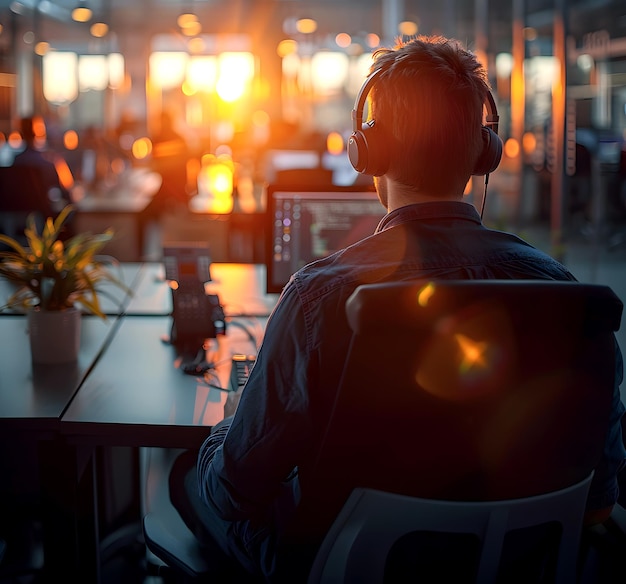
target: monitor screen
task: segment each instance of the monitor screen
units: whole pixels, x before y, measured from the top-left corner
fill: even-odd
[[[267,223],[266,227],[267,259],[267,293],[279,293],[294,272],[314,260],[327,256],[372,234],[386,212],[372,186],[316,186],[291,188],[281,185],[269,185],[267,192]]]

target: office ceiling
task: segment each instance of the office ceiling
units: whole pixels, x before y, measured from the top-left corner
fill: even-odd
[[[118,35],[151,35],[161,33],[179,33],[175,18],[182,12],[192,10],[198,15],[204,34],[229,33],[248,33],[262,40],[265,34],[270,39],[281,33],[285,20],[306,17],[314,18],[318,23],[318,35],[333,34],[344,31],[354,35],[365,31],[383,34],[383,5],[391,6],[395,0],[0,0],[0,21],[6,28],[12,21],[18,23],[20,31],[29,26],[37,26],[43,31],[41,36],[55,37],[55,41],[89,38],[88,25],[72,22],[70,15],[72,9],[81,2],[94,10],[94,18],[108,23],[112,33]],[[495,50],[507,50],[498,45],[509,44],[512,25],[512,3],[495,0],[442,0],[428,3],[417,0],[399,0],[405,19],[419,21],[421,31],[426,33],[437,32],[457,37],[471,43],[475,35],[474,18],[479,7],[488,13],[488,33]],[[570,14],[568,27],[570,33],[579,39],[587,32],[607,30],[611,38],[626,38],[626,5],[623,0],[573,0],[565,3]],[[545,0],[527,0],[528,25],[544,28],[549,34],[554,22],[554,2]],[[21,6],[18,16],[10,10],[10,6]]]
[[[0,0],[0,10],[5,18],[11,5],[21,5],[22,18],[31,18],[36,14],[42,15],[45,21],[64,23],[69,34],[87,26],[71,21],[71,10],[80,3],[87,5],[94,11],[94,18],[109,23],[112,31],[157,33],[177,30],[176,19],[181,12],[193,11],[198,15],[204,33],[229,32],[244,32],[255,25],[262,26],[269,20],[293,17],[309,17],[317,19],[321,29],[332,29],[336,31],[338,27],[357,29],[379,25],[381,0],[311,0],[307,1],[287,0],[83,0],[10,0]]]

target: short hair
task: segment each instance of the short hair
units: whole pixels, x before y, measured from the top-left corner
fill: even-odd
[[[374,118],[377,129],[388,144],[389,162],[387,175],[403,184],[434,195],[442,195],[463,190],[472,173],[483,147],[482,127],[483,123],[483,107],[490,89],[485,70],[476,57],[457,41],[439,36],[419,36],[405,42],[399,41],[393,49],[380,49],[375,53],[371,71],[381,69],[372,88],[370,117]]]

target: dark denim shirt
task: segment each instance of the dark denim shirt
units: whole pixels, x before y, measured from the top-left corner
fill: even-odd
[[[394,280],[429,279],[528,279],[575,280],[574,276],[561,264],[514,235],[485,228],[473,205],[461,202],[434,202],[410,205],[396,210],[385,216],[374,234],[349,247],[299,270],[285,288],[267,324],[264,340],[223,446],[217,450],[211,464],[200,453],[198,470],[201,496],[227,520],[244,520],[261,513],[278,492],[281,482],[311,455],[327,416],[337,385],[350,337],[344,306],[349,295],[360,284]],[[622,360],[619,356],[610,432],[607,438],[603,464],[596,471],[588,504],[589,508],[599,508],[615,503],[618,495],[616,474],[626,455],[621,436],[620,420],[624,410],[619,391],[622,375]]]

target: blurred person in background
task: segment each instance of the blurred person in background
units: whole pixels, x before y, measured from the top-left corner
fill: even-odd
[[[20,131],[25,149],[15,155],[12,165],[18,167],[25,167],[37,170],[44,187],[47,191],[53,210],[60,211],[64,206],[72,201],[71,193],[74,186],[74,177],[65,159],[57,153],[46,148],[47,141],[46,126],[42,116],[31,116],[20,119]]]

